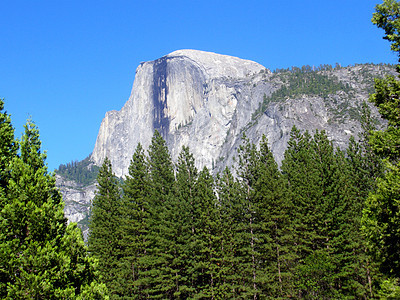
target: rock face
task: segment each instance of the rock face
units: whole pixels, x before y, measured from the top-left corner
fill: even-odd
[[[280,78],[258,63],[224,55],[194,50],[179,50],[154,61],[143,63],[138,67],[130,98],[120,111],[107,112],[101,126],[91,159],[99,166],[107,155],[111,161],[117,177],[127,175],[130,160],[139,141],[147,149],[154,131],[158,130],[166,140],[170,150],[172,158],[176,159],[183,145],[188,145],[195,158],[198,167],[206,166],[216,171],[232,163],[232,158],[244,132],[255,144],[265,133],[277,161],[281,162],[292,125],[305,130],[325,129],[336,145],[345,146],[351,134],[358,132],[360,128],[357,120],[344,112],[341,118],[336,118],[334,111],[339,107],[359,110],[360,103],[368,98],[368,89],[372,84],[372,77],[380,72],[388,72],[388,67],[364,65],[321,71],[352,87],[352,94],[341,92],[330,95],[328,99],[312,95],[302,95],[269,105],[264,113],[254,122],[252,115],[263,100],[285,84]],[[368,74],[369,83],[364,73]]]
[[[193,50],[182,50],[174,52],[155,61],[143,63],[137,68],[131,96],[121,111],[112,111],[107,113],[102,123],[91,159],[99,166],[107,155],[110,159],[117,177],[126,175],[130,160],[139,141],[146,149],[150,143],[154,130],[158,130],[167,141],[170,147],[172,156],[176,157],[180,150],[182,145],[189,145],[199,164],[211,167],[212,159],[218,157],[238,105],[238,101],[243,90],[249,90],[245,87],[250,78],[261,71],[266,70],[260,64],[250,61],[228,56]],[[245,97],[249,96],[247,91]]]
[[[318,74],[338,83],[347,88],[333,90],[333,93],[303,92],[273,100],[273,96],[282,89],[290,86],[290,72],[273,73],[258,63],[233,57],[194,50],[179,50],[154,61],[141,63],[137,70],[130,98],[121,110],[107,112],[102,122],[91,159],[96,165],[100,165],[107,156],[111,161],[116,176],[125,176],[135,149],[139,142],[147,150],[155,129],[159,131],[167,142],[172,158],[176,159],[183,145],[188,145],[196,160],[197,167],[206,166],[215,173],[232,164],[236,151],[242,140],[242,135],[246,134],[250,141],[257,144],[264,133],[267,137],[272,151],[278,163],[282,161],[291,129],[294,125],[303,130],[315,131],[324,129],[335,145],[342,148],[346,146],[350,136],[360,132],[359,115],[362,101],[367,100],[373,86],[373,78],[383,76],[388,73],[393,73],[393,68],[381,65],[359,65],[342,68],[322,68]],[[65,212],[70,221],[77,221],[83,228],[87,227],[87,220],[91,201],[94,196],[95,184],[84,187],[57,177],[57,183],[61,190],[66,201]],[[376,109],[371,107],[374,115],[378,117]],[[256,112],[262,102],[265,106]]]
[[[91,202],[95,195],[95,191],[97,190],[96,184],[92,184],[87,186],[83,186],[73,181],[67,180],[60,176],[56,174],[56,185],[60,190],[62,194],[65,204],[64,211],[65,216],[68,218],[68,222],[77,222],[82,230],[83,234],[85,240],[87,240],[88,232],[88,224],[91,206]]]

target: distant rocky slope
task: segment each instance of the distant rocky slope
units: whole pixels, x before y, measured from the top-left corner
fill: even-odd
[[[173,159],[177,157],[183,145],[188,145],[196,160],[198,167],[206,166],[216,172],[233,163],[233,157],[244,133],[253,142],[257,144],[263,133],[267,136],[276,160],[281,161],[293,125],[306,130],[325,129],[335,145],[343,148],[351,135],[357,135],[360,129],[359,114],[362,101],[367,100],[369,94],[373,89],[373,78],[383,76],[394,71],[391,66],[366,64],[344,67],[323,66],[316,69],[311,67],[294,68],[290,70],[282,70],[273,73],[258,63],[224,55],[194,50],[179,50],[154,61],[141,63],[137,70],[130,98],[121,110],[107,112],[101,124],[95,147],[90,158],[96,165],[100,165],[106,156],[110,158],[116,176],[127,175],[129,162],[139,141],[147,149],[154,131],[158,130],[166,140]],[[66,182],[60,177],[57,181],[66,201],[66,215],[70,220],[82,222],[87,216],[87,208],[93,195],[94,185],[74,187],[73,182]],[[379,118],[376,110],[372,107],[374,115]],[[81,204],[82,212],[78,208]]]
[[[87,241],[90,210],[91,206],[91,202],[95,195],[95,192],[97,188],[95,182],[85,186],[74,181],[67,180],[63,177],[59,175],[56,175],[56,185],[60,190],[63,196],[64,202],[65,202],[64,213],[67,218],[69,222],[76,222],[82,230],[85,241],[86,239]]]

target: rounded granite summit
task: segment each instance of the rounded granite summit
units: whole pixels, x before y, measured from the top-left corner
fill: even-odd
[[[260,64],[250,60],[243,59],[236,57],[198,50],[186,49],[175,51],[165,56],[169,58],[177,58],[182,57],[191,60],[195,64],[210,78],[217,78],[222,76],[226,77],[237,78],[237,79],[246,77],[257,73],[266,68]]]

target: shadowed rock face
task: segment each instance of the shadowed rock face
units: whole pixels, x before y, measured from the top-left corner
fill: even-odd
[[[155,61],[153,68],[153,91],[152,89],[153,97],[153,109],[154,113],[153,118],[153,128],[159,131],[162,135],[166,136],[169,131],[170,119],[167,112],[168,108],[167,103],[168,88],[167,81],[168,59],[167,57]]]

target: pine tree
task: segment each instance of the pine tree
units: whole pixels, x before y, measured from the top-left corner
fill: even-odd
[[[365,202],[370,192],[376,191],[376,180],[384,174],[382,161],[374,152],[369,142],[371,134],[376,128],[373,120],[371,116],[371,112],[366,102],[363,102],[362,106],[361,123],[362,130],[357,141],[352,136],[350,139],[346,158],[348,166],[349,172],[352,176],[349,176],[354,195],[352,220],[355,227],[351,231],[352,239],[352,243],[359,243],[357,256],[358,266],[355,267],[360,270],[360,265],[364,267],[364,272],[359,271],[357,276],[359,282],[365,286],[369,296],[373,297],[374,293],[373,284],[383,276],[378,272],[376,262],[374,262],[368,252],[367,241],[360,230],[362,225],[361,220]],[[353,291],[356,288],[352,287]]]
[[[208,169],[205,166],[200,173],[196,185],[196,189],[193,206],[193,211],[194,233],[190,242],[192,256],[190,266],[195,289],[193,296],[196,299],[203,298],[214,299],[218,297],[219,287],[221,285],[220,276],[220,267],[222,259],[219,244],[220,244],[218,232],[219,227],[216,196],[214,192],[214,180]]]
[[[175,255],[174,265],[177,271],[175,280],[176,284],[176,290],[173,297],[182,298],[190,298],[193,294],[195,290],[190,269],[191,262],[193,255],[190,244],[194,237],[195,231],[195,221],[194,206],[196,191],[196,184],[198,176],[198,171],[195,165],[195,161],[193,156],[190,152],[188,147],[183,146],[178,158],[176,177],[176,188],[174,205],[170,212],[170,218],[174,223],[173,225],[176,229],[175,240],[176,238]]]
[[[92,202],[92,209],[89,227],[89,239],[88,241],[90,254],[99,261],[99,269],[103,277],[103,281],[107,286],[111,295],[118,295],[118,262],[121,256],[120,245],[119,246],[120,236],[117,235],[119,226],[120,214],[120,194],[117,181],[112,171],[111,161],[106,157],[100,169],[97,179],[98,185],[98,190]]]
[[[60,194],[55,186],[55,179],[53,175],[48,173],[45,163],[45,155],[41,151],[41,143],[39,139],[39,133],[35,125],[29,121],[25,127],[25,133],[22,138],[20,152],[20,156],[15,154],[9,161],[7,186],[2,190],[0,196],[4,204],[0,212],[0,298],[9,299],[105,298],[106,290],[105,286],[97,282],[98,275],[95,267],[96,261],[86,255],[86,251],[80,230],[73,223],[67,226],[63,211],[63,202]]]
[[[176,286],[175,282],[176,272],[173,266],[175,243],[174,235],[175,229],[171,224],[169,217],[171,213],[171,209],[175,208],[173,196],[175,180],[173,166],[166,143],[158,131],[155,131],[148,153],[149,155],[149,184],[150,188],[149,193],[149,212],[150,216],[148,240],[149,246],[145,255],[140,262],[145,270],[140,284],[146,287],[143,291],[149,298],[171,298],[175,290]]]
[[[142,294],[143,287],[139,284],[142,277],[143,268],[138,261],[146,254],[146,249],[149,245],[147,239],[149,227],[149,205],[148,201],[149,188],[148,167],[145,154],[141,144],[138,144],[129,166],[129,173],[125,179],[122,187],[124,192],[120,209],[120,218],[118,234],[121,238],[119,243],[121,250],[121,258],[119,262],[118,272],[120,292],[126,300],[130,297],[134,299],[144,298],[146,296]]]
[[[282,169],[289,183],[291,194],[296,212],[293,216],[293,221],[296,227],[296,242],[300,247],[296,248],[298,256],[297,269],[299,296],[313,298],[334,297],[364,297],[367,293],[367,270],[364,265],[366,261],[361,261],[359,255],[364,252],[361,236],[359,223],[360,209],[359,200],[353,185],[351,169],[341,151],[335,151],[331,143],[324,132],[316,132],[312,138],[308,133],[301,134],[297,129],[293,127],[291,139],[282,164]]]
[[[273,298],[288,298],[293,292],[293,284],[292,271],[294,258],[292,254],[294,251],[294,242],[293,231],[289,214],[293,209],[290,197],[287,195],[285,183],[272,154],[268,146],[267,138],[263,136],[260,143],[259,157],[258,178],[254,185],[255,193],[254,197],[259,209],[261,224],[260,231],[263,237],[263,244],[261,247],[264,262],[262,268],[263,277],[261,283],[262,295]]]
[[[159,205],[166,201],[166,199],[173,190],[174,181],[175,181],[173,164],[165,141],[159,132],[156,130],[155,132],[148,150],[149,154],[149,159],[150,175],[152,187],[152,195],[155,207],[161,208]]]
[[[238,287],[241,283],[241,276],[240,275],[241,267],[237,261],[237,257],[236,253],[239,243],[237,239],[237,235],[239,223],[242,219],[241,214],[241,209],[240,184],[233,176],[228,167],[222,173],[217,175],[216,188],[218,198],[220,233],[220,248],[222,260],[220,269],[222,281],[219,289],[222,299],[235,298],[238,296]]]
[[[238,154],[238,174],[241,185],[241,190],[238,196],[240,199],[240,211],[241,217],[238,224],[237,231],[237,262],[241,269],[239,273],[241,277],[236,288],[241,297],[258,299],[261,295],[264,282],[263,273],[261,264],[263,260],[262,246],[268,238],[262,233],[261,224],[262,222],[259,199],[255,197],[256,192],[255,185],[260,176],[260,155],[255,145],[249,142],[247,138],[243,137],[244,144],[239,147]]]
[[[366,102],[363,102],[361,116],[361,126],[362,130],[359,134],[357,142],[353,136],[349,139],[349,145],[347,149],[347,159],[352,169],[354,182],[357,186],[358,195],[360,199],[360,209],[362,209],[365,199],[371,191],[375,190],[377,178],[383,175],[383,165],[382,161],[379,157],[373,150],[369,142],[372,132],[377,130],[371,115],[371,111]]]
[[[285,178],[289,185],[293,204],[296,209],[292,213],[291,217],[294,222],[298,238],[296,250],[300,257],[304,257],[312,251],[323,239],[318,232],[322,227],[323,218],[320,203],[322,191],[319,186],[319,176],[317,166],[317,160],[313,158],[312,147],[312,138],[308,132],[302,133],[295,127],[293,127],[287,149],[285,152],[281,168]]]
[[[400,251],[398,251],[400,243],[400,236],[397,229],[400,221],[398,214],[400,210],[400,194],[398,188],[398,184],[400,181],[400,175],[399,160],[400,154],[399,150],[400,140],[400,119],[398,116],[398,111],[400,83],[393,77],[381,81],[377,80],[375,85],[376,93],[371,96],[370,100],[374,102],[379,108],[380,114],[390,122],[386,130],[376,131],[372,134],[370,141],[374,151],[384,159],[385,165],[385,172],[382,178],[377,179],[377,190],[368,197],[363,218],[365,232],[370,242],[372,252],[380,263],[382,270],[385,274],[400,278]]]
[[[399,293],[400,289],[400,235],[398,230],[400,222],[400,167],[399,163],[400,159],[400,84],[399,73],[397,77],[389,76],[383,79],[375,79],[375,93],[370,96],[370,101],[374,103],[382,117],[388,121],[387,129],[372,132],[370,139],[370,143],[374,152],[384,160],[385,171],[381,178],[377,179],[375,191],[371,193],[367,199],[363,213],[363,229],[366,235],[371,253],[379,264],[381,270],[386,276],[390,277],[386,283],[390,283],[393,289]],[[392,43],[391,48],[400,58],[400,37],[399,33],[400,27],[400,3],[393,0],[386,0],[381,4],[376,6],[376,11],[373,15],[372,22],[380,28],[385,30],[384,38]],[[396,65],[396,71],[400,73],[400,65]]]
[[[311,137],[307,132],[303,135],[297,128],[293,127],[291,133],[291,137],[288,143],[288,147],[285,153],[285,157],[282,163],[282,170],[290,188],[291,197],[295,208],[291,217],[295,227],[296,238],[295,243],[297,244],[296,251],[299,258],[297,264],[297,272],[300,272],[308,276],[310,272],[306,272],[299,268],[306,258],[316,247],[317,241],[321,239],[314,227],[320,228],[321,226],[317,223],[323,218],[320,214],[316,215],[315,210],[320,213],[321,207],[315,202],[319,200],[320,196],[316,183],[315,161],[311,155]],[[309,287],[300,286],[302,290],[309,289]],[[307,280],[307,283],[314,283],[310,280]]]

